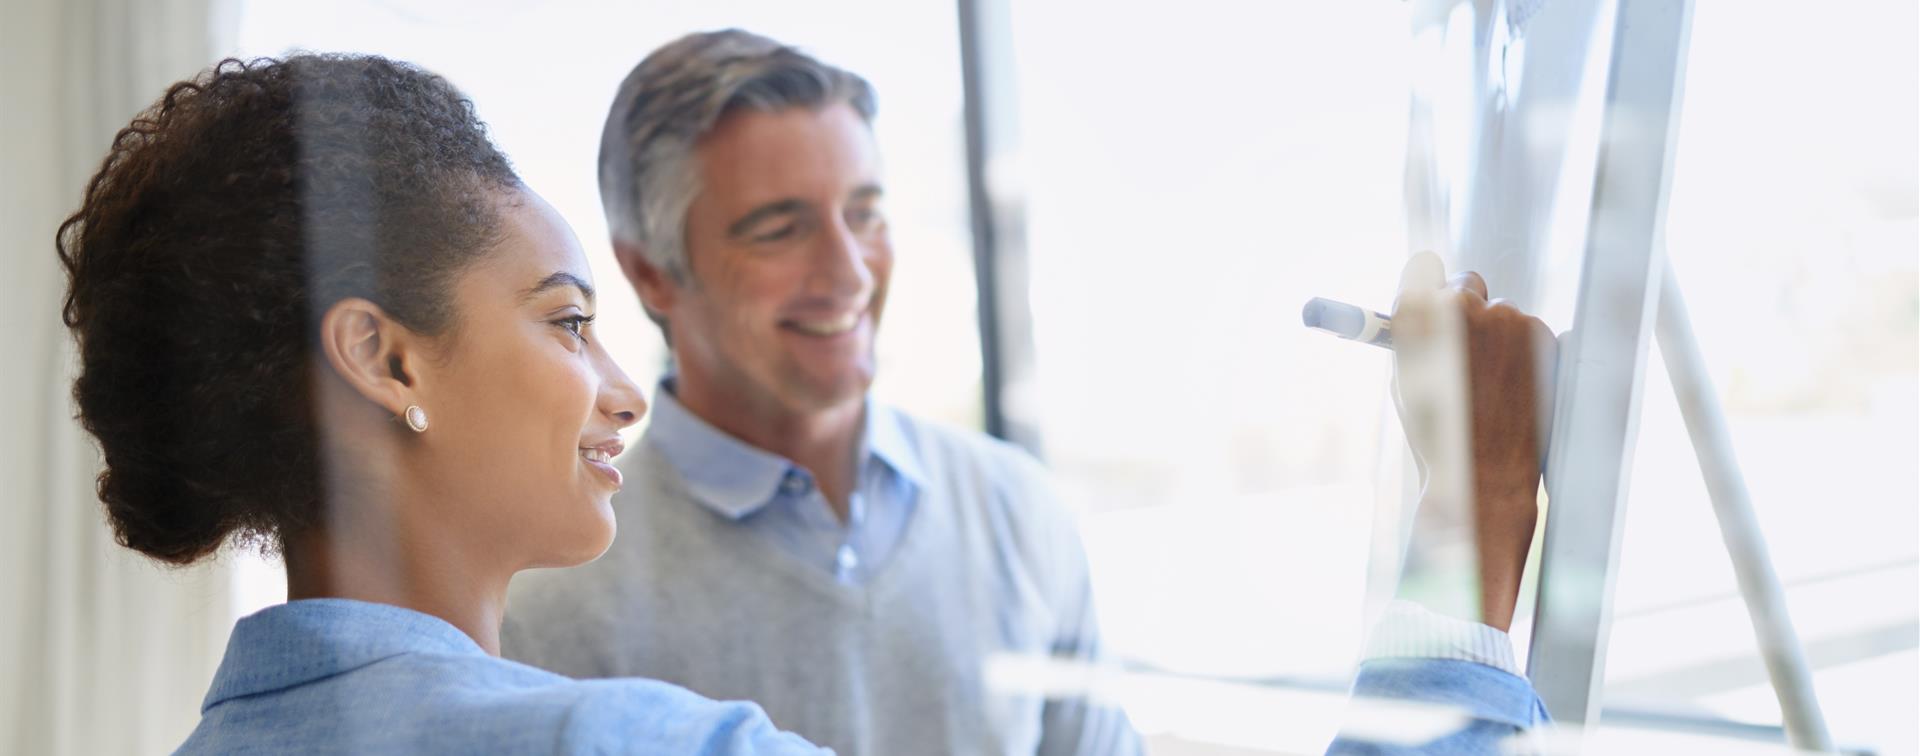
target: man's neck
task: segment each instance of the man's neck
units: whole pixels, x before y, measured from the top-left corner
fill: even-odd
[[[866,404],[864,395],[825,409],[797,411],[773,402],[741,401],[699,384],[682,380],[675,383],[674,396],[688,411],[714,427],[757,448],[786,458],[808,471],[842,523],[846,519],[860,461],[856,458],[864,431]]]

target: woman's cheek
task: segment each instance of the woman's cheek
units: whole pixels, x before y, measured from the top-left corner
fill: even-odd
[[[575,354],[549,372],[544,393],[551,400],[545,405],[552,422],[556,425],[555,431],[567,440],[569,449],[577,448],[579,442],[585,438],[596,402],[594,376],[583,354]]]

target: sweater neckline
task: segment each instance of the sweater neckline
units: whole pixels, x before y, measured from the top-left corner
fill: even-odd
[[[934,516],[922,499],[910,508],[906,528],[892,553],[863,584],[848,584],[840,582],[827,572],[804,562],[781,550],[760,545],[747,549],[745,557],[773,571],[784,575],[845,605],[870,611],[877,601],[891,594],[903,580],[899,575],[910,570],[911,565],[918,561],[916,554],[927,538],[924,534]],[[649,458],[650,472],[663,482],[678,516],[725,520],[720,514],[700,505],[684,477],[674,465],[654,449]],[[924,498],[927,486],[912,487],[912,496]],[[732,527],[732,522],[718,522],[721,527]]]

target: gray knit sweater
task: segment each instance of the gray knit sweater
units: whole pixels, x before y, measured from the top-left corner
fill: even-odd
[[[900,544],[879,573],[862,586],[837,582],[830,573],[790,558],[694,500],[683,478],[657,447],[644,441],[620,462],[629,483],[615,501],[619,533],[607,555],[584,567],[526,572],[514,584],[502,641],[505,656],[574,677],[650,677],[678,684],[711,698],[757,701],[777,725],[844,754],[1127,754],[1139,751],[1138,739],[1121,712],[1075,699],[1055,700],[988,682],[988,661],[1011,654],[1094,660],[1099,652],[1085,557],[1072,521],[1050,492],[1042,469],[1025,453],[982,436],[898,417],[928,481]]]

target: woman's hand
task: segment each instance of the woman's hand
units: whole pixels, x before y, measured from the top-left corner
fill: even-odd
[[[1446,525],[1422,527],[1423,523],[1447,523],[1470,530],[1477,567],[1477,620],[1505,631],[1510,627],[1522,573],[1535,527],[1543,451],[1549,435],[1557,342],[1548,326],[1504,300],[1489,300],[1485,282],[1475,273],[1463,272],[1447,280],[1438,257],[1426,252],[1408,260],[1392,319],[1395,350],[1394,396],[1420,471],[1422,491],[1413,539],[1442,538]]]

